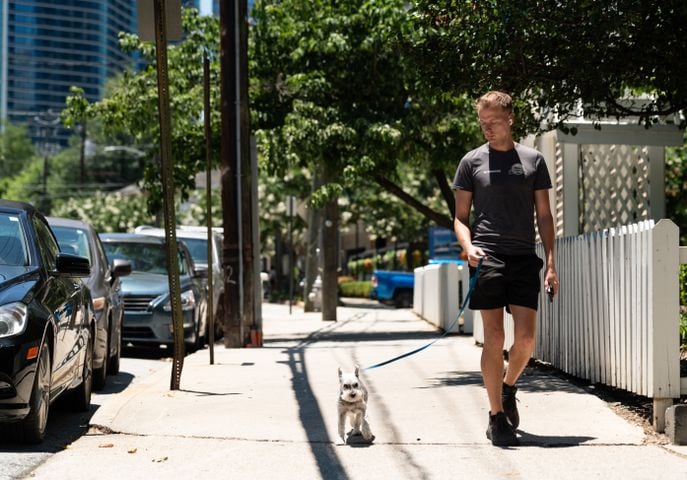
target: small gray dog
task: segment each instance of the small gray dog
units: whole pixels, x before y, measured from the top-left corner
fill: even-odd
[[[340,368],[338,369],[339,381],[339,395],[337,404],[339,417],[338,426],[338,434],[346,444],[345,429],[346,418],[348,418],[353,429],[349,434],[349,440],[354,436],[358,436],[362,435],[362,439],[367,443],[371,443],[375,438],[371,431],[366,415],[368,392],[363,382],[360,378],[359,373],[360,368],[356,365],[353,373],[348,372],[344,373]]]

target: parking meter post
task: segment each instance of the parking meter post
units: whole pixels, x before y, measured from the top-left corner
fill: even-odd
[[[171,160],[171,127],[167,51],[165,0],[154,0],[154,10],[157,70],[159,123],[160,127],[160,152],[166,246],[170,301],[172,310],[172,318],[174,345],[174,351],[171,384],[171,390],[179,390],[184,356],[184,331],[181,304],[179,264],[179,257],[176,238],[176,227],[174,193],[175,191]]]
[[[206,167],[206,210],[208,243],[207,256],[207,262],[208,305],[207,312],[208,328],[207,326],[210,358],[210,364],[214,365],[214,332],[215,328],[214,309],[214,277],[214,270],[212,232],[213,223],[212,220],[212,196],[211,173],[212,168],[211,161],[211,138],[210,83],[210,65],[208,56],[206,51],[203,58],[204,88],[204,123],[205,145]]]

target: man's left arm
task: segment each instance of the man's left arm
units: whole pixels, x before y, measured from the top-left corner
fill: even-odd
[[[555,236],[553,220],[550,207],[549,194],[547,189],[534,190],[535,205],[538,230],[545,251],[546,261],[545,284],[553,287],[554,296],[558,293],[559,285],[554,256],[554,242]]]

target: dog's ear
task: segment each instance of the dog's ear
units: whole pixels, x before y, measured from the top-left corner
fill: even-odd
[[[342,371],[340,366],[338,369],[338,376],[341,381],[342,375]]]
[[[359,372],[360,368],[359,365],[355,365],[355,376],[359,378]]]

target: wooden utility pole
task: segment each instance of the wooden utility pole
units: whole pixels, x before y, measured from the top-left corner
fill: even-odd
[[[242,278],[243,322],[245,333],[250,335],[244,340],[252,346],[261,346],[262,331],[260,323],[256,317],[255,303],[261,300],[256,292],[255,263],[253,225],[253,217],[256,213],[253,207],[253,183],[252,158],[250,144],[250,124],[248,94],[248,13],[246,0],[238,0],[238,30],[239,34],[238,51],[238,58],[239,62],[238,73],[240,147],[239,151],[240,159],[241,217],[242,269]]]
[[[240,310],[241,305],[240,286],[241,281],[239,215],[239,206],[240,186],[239,179],[238,104],[238,63],[237,0],[220,0],[220,42],[221,140],[220,147],[221,161],[222,205],[224,230],[223,263],[225,287],[224,308],[227,316],[223,319],[225,348],[243,347],[245,337]]]

